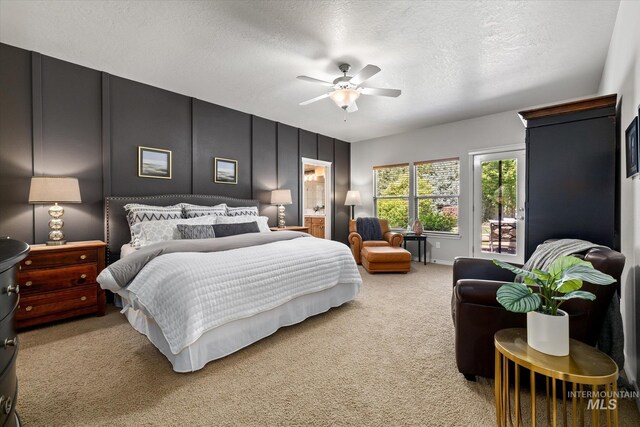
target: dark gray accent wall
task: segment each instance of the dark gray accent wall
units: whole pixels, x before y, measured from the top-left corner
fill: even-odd
[[[136,195],[185,194],[191,193],[192,168],[191,137],[192,122],[191,115],[191,98],[126,79],[110,76],[110,101],[111,191],[113,196]],[[172,179],[138,178],[138,146],[172,150]]]
[[[270,205],[271,190],[278,188],[278,176],[277,123],[260,117],[252,116],[252,157],[253,161],[252,176],[253,198],[259,200],[262,206],[263,214],[269,217],[271,225],[277,223],[277,208]]]
[[[28,242],[33,241],[33,207],[27,204],[30,180],[33,173],[32,130],[32,93],[31,64],[32,60],[30,52],[0,43],[0,195],[0,235],[9,235],[14,238]]]
[[[286,222],[291,225],[300,225],[302,218],[300,214],[300,186],[301,184],[300,159],[298,137],[299,130],[290,126],[278,123],[277,128],[277,162],[278,188],[285,189],[290,189],[292,198],[292,205],[286,206],[285,217]]]
[[[34,122],[41,126],[42,138],[34,148],[41,156],[34,156],[34,175],[65,176],[74,176],[79,180],[82,203],[64,205],[65,213],[63,218],[66,224],[65,233],[68,240],[87,240],[96,238],[95,230],[100,230],[102,226],[102,143],[101,72],[49,57],[42,56],[40,61],[41,117],[34,116]],[[46,241],[48,234],[48,207],[39,205],[35,209],[35,241]]]
[[[82,204],[65,205],[65,233],[68,240],[104,239],[103,202],[105,196],[132,196],[166,194],[212,194],[261,200],[261,212],[269,217],[271,225],[276,226],[277,208],[269,204],[271,189],[288,188],[292,194],[292,205],[286,207],[288,225],[300,225],[301,156],[333,162],[336,202],[343,200],[349,185],[350,145],[331,138],[182,95],[0,43],[0,192],[0,233],[31,243],[43,243],[47,238],[48,206],[32,206],[27,203],[30,179],[34,175],[74,176],[79,178]],[[172,179],[138,178],[138,146],[172,150]],[[214,157],[238,160],[238,185],[213,183]],[[336,239],[346,243],[344,207],[335,205],[332,217]]]
[[[198,100],[194,100],[193,106],[194,140],[194,194],[222,195],[240,198],[252,198],[252,181],[251,177],[252,157],[251,140],[252,142],[251,115]],[[214,183],[214,157],[237,160],[238,164],[238,184]]]
[[[333,239],[344,243],[348,243],[348,224],[350,217],[350,208],[344,205],[346,195],[350,188],[350,144],[336,139],[334,142],[335,153],[334,168],[335,173],[334,188],[334,228]]]

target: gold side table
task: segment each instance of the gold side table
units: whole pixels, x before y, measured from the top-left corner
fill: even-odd
[[[495,385],[496,415],[498,427],[507,426],[507,423],[518,426],[522,423],[522,414],[520,406],[520,366],[530,370],[531,403],[531,418],[532,426],[536,426],[536,409],[535,372],[546,377],[546,390],[547,424],[557,426],[557,381],[561,382],[562,398],[563,426],[567,426],[567,382],[572,383],[571,403],[572,409],[572,425],[584,425],[585,415],[584,410],[585,406],[592,410],[592,426],[598,426],[600,421],[600,410],[606,410],[606,426],[618,426],[617,389],[618,367],[610,357],[596,349],[576,340],[570,339],[570,354],[566,356],[551,356],[537,351],[527,345],[527,334],[526,329],[513,328],[499,331],[494,335],[495,350]],[[515,386],[514,397],[515,422],[511,418],[509,376],[509,362],[513,362],[513,370]]]

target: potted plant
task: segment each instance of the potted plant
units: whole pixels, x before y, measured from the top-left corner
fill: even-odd
[[[584,281],[599,285],[607,285],[615,282],[614,278],[593,268],[591,263],[574,256],[564,256],[558,258],[549,265],[547,271],[536,269],[529,271],[498,260],[492,260],[496,265],[509,270],[524,278],[522,283],[505,283],[497,292],[497,301],[510,312],[527,313],[527,341],[529,346],[541,352],[556,356],[565,356],[569,354],[569,317],[567,313],[559,308],[565,301],[576,298],[594,301],[596,297],[593,293],[580,290]]]

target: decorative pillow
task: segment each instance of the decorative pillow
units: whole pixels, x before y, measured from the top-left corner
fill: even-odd
[[[171,240],[177,240],[182,238],[177,226],[179,224],[215,224],[218,217],[212,216],[204,216],[190,219],[177,219],[158,221],[147,221],[138,223],[131,227],[133,238],[131,245],[134,247],[142,247],[157,242]]]
[[[154,221],[174,219],[178,219],[183,218],[182,208],[181,204],[169,206],[156,206],[132,203],[123,206],[127,213],[127,219],[130,227],[138,223],[148,221]]]
[[[256,207],[227,207],[227,215],[230,216],[257,216],[259,215],[258,208]]]
[[[195,205],[184,203],[182,205],[184,212],[186,218],[192,218],[204,216],[227,216],[227,205],[223,203],[213,206],[205,206]]]
[[[196,225],[192,224],[175,224],[180,233],[182,239],[205,239],[217,237],[214,232],[213,225],[205,224],[200,224]]]
[[[241,223],[218,224],[212,225],[216,238],[249,233],[259,233],[260,230],[256,221],[251,222]]]
[[[216,224],[225,224],[240,223],[257,222],[260,232],[271,232],[268,223],[268,217],[262,216],[244,215],[246,216],[225,216],[217,217],[217,221]]]

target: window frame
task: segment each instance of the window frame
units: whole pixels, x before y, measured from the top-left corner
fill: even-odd
[[[462,184],[460,178],[460,157],[450,157],[437,159],[403,163],[373,166],[372,170],[373,180],[373,201],[374,215],[378,217],[378,209],[377,200],[407,199],[407,219],[410,225],[411,218],[418,218],[418,205],[421,200],[444,198],[456,198],[458,208],[457,231],[436,231],[424,229],[426,234],[437,235],[444,237],[455,238],[460,238],[460,196]],[[418,183],[417,170],[416,166],[429,163],[445,162],[446,161],[456,161],[458,168],[458,191],[456,195],[436,195],[422,196],[418,195]],[[408,167],[409,181],[409,191],[408,196],[377,196],[377,189],[376,170],[397,167],[404,167]],[[397,231],[404,230],[403,228],[395,227],[391,227],[392,230]]]
[[[413,217],[417,218],[419,213],[419,207],[418,207],[420,200],[446,198],[457,200],[458,213],[457,220],[457,231],[441,231],[429,230],[425,228],[425,232],[431,234],[436,234],[456,236],[460,236],[460,220],[459,216],[460,204],[460,190],[461,186],[460,177],[460,157],[452,157],[450,158],[446,158],[413,162],[411,165],[411,169],[413,184]],[[436,195],[422,196],[418,195],[418,171],[416,166],[432,163],[448,162],[450,161],[456,161],[458,168],[458,191],[456,195]]]
[[[394,199],[406,200],[407,204],[407,222],[409,223],[411,219],[411,214],[412,180],[411,176],[412,172],[412,163],[403,163],[373,166],[372,170],[373,184],[373,198],[374,216],[378,217],[378,208],[377,201],[380,200],[396,200]],[[407,196],[377,196],[377,187],[376,170],[395,168],[399,168],[400,167],[408,167],[409,185]],[[389,226],[393,230],[403,230],[404,228],[395,227]]]

